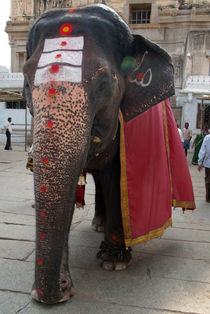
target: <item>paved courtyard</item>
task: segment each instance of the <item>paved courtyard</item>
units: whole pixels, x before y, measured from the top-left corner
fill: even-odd
[[[201,313],[206,314],[210,313],[210,204],[205,203],[204,172],[199,173],[196,167],[190,164],[191,155],[188,156],[189,165],[193,183],[197,209],[193,212],[189,211],[183,214],[181,209],[173,210],[173,227],[167,229],[162,237],[151,241],[146,244],[133,246],[133,263],[127,270],[120,272],[108,272],[101,269],[97,265],[95,257],[103,235],[91,230],[94,205],[94,185],[90,175],[87,179],[88,183],[86,187],[86,205],[84,209],[76,210],[74,216],[70,237],[70,265],[71,273],[75,287],[75,294],[69,302],[52,306],[37,303],[31,300],[30,293],[34,275],[35,221],[34,210],[31,206],[33,202],[32,173],[25,168],[27,155],[21,146],[14,147],[13,151],[3,151],[3,145],[0,145],[0,314],[39,314],[49,313],[64,314],[68,313],[75,314],[116,314],[120,313],[137,314]]]

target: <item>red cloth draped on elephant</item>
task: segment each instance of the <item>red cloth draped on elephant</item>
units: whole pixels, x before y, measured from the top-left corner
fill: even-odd
[[[123,225],[126,245],[128,246],[144,242],[159,236],[165,231],[163,230],[172,224],[172,219],[171,206],[178,207],[185,209],[194,209],[195,205],[192,185],[187,162],[177,129],[176,123],[168,99],[151,108],[142,114],[133,119],[128,122],[124,121],[120,113],[121,129],[121,142],[120,146],[121,156],[121,206],[123,221]]]

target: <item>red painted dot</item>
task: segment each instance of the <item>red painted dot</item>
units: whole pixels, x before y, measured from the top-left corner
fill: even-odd
[[[67,23],[66,23],[61,26],[59,31],[61,35],[66,35],[70,34],[73,30],[73,28],[71,24]]]
[[[77,10],[75,9],[77,8],[70,8],[69,11],[71,13]]]
[[[43,291],[41,289],[37,289],[37,292],[42,295],[43,295]]]
[[[46,192],[47,190],[48,189],[44,186],[42,186],[41,189],[42,192]]]
[[[60,46],[66,46],[67,44],[67,42],[66,41],[62,41],[60,44]]]
[[[112,235],[112,239],[114,242],[117,238],[116,235]]]
[[[130,114],[128,113],[126,113],[126,118],[129,118],[130,116]]]
[[[42,158],[43,163],[45,163],[45,165],[48,161],[48,159],[44,157],[45,158]]]
[[[40,216],[44,217],[45,216],[45,212],[43,211],[41,211],[40,214]]]
[[[56,93],[56,89],[52,88],[51,87],[48,91],[48,96],[54,96]]]
[[[136,79],[139,81],[141,81],[144,75],[143,73],[140,73],[138,74]]]
[[[49,73],[57,73],[59,70],[59,65],[55,64],[56,65],[52,65],[49,71],[51,72]]]
[[[53,122],[52,121],[48,121],[47,123],[47,127],[51,128],[53,126]]]
[[[43,260],[39,258],[37,258],[37,261],[39,265],[42,265],[43,264]]]
[[[58,54],[54,57],[58,59],[62,57],[62,55],[60,54]]]
[[[45,233],[41,232],[43,233],[40,233],[40,238],[43,239],[45,238]]]

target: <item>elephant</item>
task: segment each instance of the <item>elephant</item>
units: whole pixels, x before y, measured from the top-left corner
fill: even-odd
[[[106,270],[122,270],[129,266],[132,260],[131,249],[125,245],[122,223],[120,196],[120,134],[119,109],[125,122],[130,121],[161,101],[174,94],[173,66],[170,56],[162,48],[139,35],[133,35],[125,22],[111,7],[101,4],[74,9],[65,8],[46,11],[37,19],[29,32],[27,46],[27,59],[23,67],[24,80],[24,93],[30,111],[34,118],[34,132],[33,136],[34,152],[34,184],[36,219],[36,239],[35,280],[32,290],[32,298],[39,302],[51,304],[67,301],[71,296],[73,285],[69,272],[68,243],[69,231],[73,215],[76,189],[80,173],[84,170],[92,174],[96,184],[95,207],[95,220],[104,220],[104,240],[97,255],[98,263]]]

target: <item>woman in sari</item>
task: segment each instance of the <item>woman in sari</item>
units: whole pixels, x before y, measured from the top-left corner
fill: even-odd
[[[208,129],[206,128],[202,129],[201,130],[201,134],[197,134],[193,142],[192,147],[193,148],[195,146],[194,152],[192,160],[192,164],[194,165],[198,165],[198,155],[204,139],[207,134],[209,134]]]

